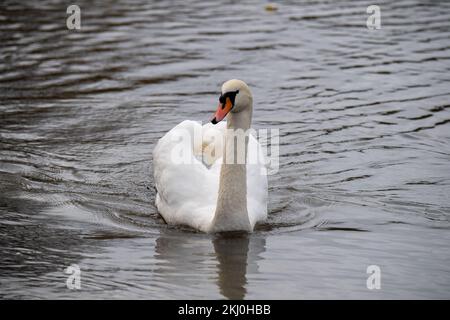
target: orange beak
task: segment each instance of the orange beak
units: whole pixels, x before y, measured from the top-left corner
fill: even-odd
[[[229,97],[226,97],[225,103],[224,104],[220,103],[219,104],[214,116],[211,121],[214,124],[216,124],[225,118],[225,116],[229,113],[232,108],[232,102],[231,102]]]

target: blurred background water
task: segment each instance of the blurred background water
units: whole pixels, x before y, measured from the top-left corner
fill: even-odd
[[[366,25],[368,1],[277,1],[278,11],[265,11],[265,1],[143,1],[75,1],[81,8],[81,31],[66,30],[66,1],[4,1],[0,3],[0,297],[5,298],[180,298],[197,299],[215,298],[284,299],[323,298],[450,298],[450,107],[450,3],[446,1],[377,1],[381,9],[381,30],[368,30]],[[207,121],[215,109],[222,82],[232,78],[241,78],[251,85],[255,99],[254,128],[280,129],[280,172],[269,177],[269,219],[250,235],[211,236],[165,225],[155,209],[152,167],[152,148],[162,135],[184,119]],[[67,290],[64,269],[72,263],[81,266],[81,290]],[[382,271],[381,290],[366,289],[366,267],[377,264]]]

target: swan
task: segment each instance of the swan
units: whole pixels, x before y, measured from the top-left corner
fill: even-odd
[[[158,211],[167,224],[188,226],[197,230],[208,233],[231,231],[241,231],[252,232],[256,223],[267,218],[267,206],[268,190],[266,161],[261,147],[255,137],[250,133],[253,107],[253,96],[247,84],[240,80],[235,79],[225,82],[222,86],[217,109],[210,123],[203,125],[195,121],[185,120],[173,128],[159,139],[153,151],[153,162],[155,185],[157,191],[155,202]],[[244,147],[244,153],[240,152],[240,146],[238,140]],[[227,121],[221,121],[226,117]]]

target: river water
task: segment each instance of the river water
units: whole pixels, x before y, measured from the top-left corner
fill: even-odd
[[[1,1],[0,15],[0,298],[41,298],[234,299],[333,299],[450,298],[450,3],[446,1],[377,1],[381,9],[381,30],[369,30],[366,25],[368,1],[278,1],[278,11],[265,11],[266,1],[124,1],[75,1],[81,7],[81,30],[66,30],[66,2],[65,1]],[[221,83],[232,78],[244,79],[252,88],[255,99],[253,128],[280,129],[279,171],[269,177],[269,219],[252,234],[207,235],[165,225],[156,210],[151,152],[160,136],[185,119],[208,121],[216,107]],[[76,263],[81,271],[81,290],[67,289],[65,268]],[[366,285],[368,265],[380,267],[382,288],[369,290]]]

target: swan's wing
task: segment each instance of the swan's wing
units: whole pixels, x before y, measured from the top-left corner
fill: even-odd
[[[249,149],[247,161],[248,161],[247,168],[247,208],[251,225],[254,227],[255,223],[267,219],[267,209],[268,189],[266,160],[261,146],[254,136],[250,134],[249,145]]]
[[[201,155],[203,163],[208,166],[210,166],[221,160],[223,156],[223,149],[224,137],[226,129],[226,123],[227,122],[223,121],[219,123],[214,125],[210,122],[202,126],[202,141],[201,148],[195,150],[196,156]]]
[[[156,203],[158,210],[168,224],[178,224],[187,225],[200,230],[205,231],[212,221],[217,199],[220,167],[213,163],[209,170],[199,159],[198,151],[202,149],[201,143],[202,139],[195,138],[204,134],[203,128],[199,123],[192,121],[183,121],[163,136],[158,142],[153,152],[153,158],[155,182],[157,190]]]
[[[206,124],[202,127],[199,123],[192,121],[183,121],[159,140],[153,152],[154,177],[157,190],[156,203],[158,210],[168,224],[176,224],[187,225],[206,232],[213,218],[216,206],[219,183],[220,167],[222,163],[222,151],[223,135],[226,129],[226,122],[222,122],[216,125]],[[265,159],[260,145],[254,137],[250,135],[249,144],[249,164],[247,164],[247,192],[249,220],[252,226],[259,221],[267,218],[267,170],[265,164]],[[212,150],[216,151],[211,155],[208,151]],[[203,139],[196,139],[200,134]]]

